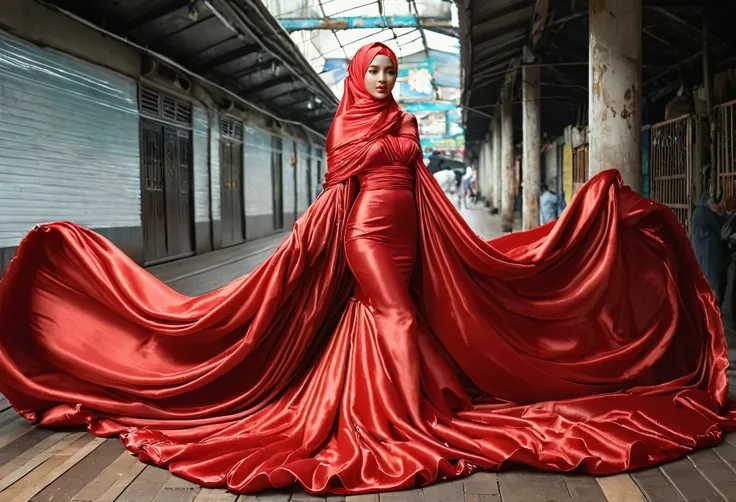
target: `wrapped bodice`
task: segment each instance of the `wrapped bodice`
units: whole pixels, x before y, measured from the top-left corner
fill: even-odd
[[[387,135],[377,140],[368,151],[362,168],[358,176],[361,191],[387,189],[413,189],[414,183],[414,165],[421,154],[421,150],[416,141],[408,137]]]

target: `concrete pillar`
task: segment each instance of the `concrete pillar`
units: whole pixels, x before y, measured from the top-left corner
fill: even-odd
[[[477,167],[477,178],[478,186],[480,190],[485,190],[485,181],[483,177],[485,170],[486,155],[485,150],[485,142],[483,141],[480,146],[479,151],[479,159]]]
[[[496,188],[494,195],[494,208],[500,212],[501,208],[503,186],[502,181],[502,166],[501,137],[501,115],[500,110],[494,115],[492,133],[493,170],[494,184]]]
[[[589,178],[602,171],[615,168],[621,172],[625,184],[637,192],[641,192],[641,46],[642,20],[642,0],[590,0],[589,5],[589,56],[590,60],[589,123]]]
[[[491,208],[493,208],[494,204],[495,191],[496,191],[494,174],[493,173],[493,164],[492,139],[491,133],[489,133],[484,144],[484,154],[486,159],[484,176],[486,188],[484,195],[487,199]]]
[[[515,191],[514,187],[515,175],[515,161],[513,137],[512,108],[512,100],[511,89],[507,88],[502,92],[501,115],[501,136],[502,178],[502,193],[501,210],[502,222],[501,226],[503,232],[511,232],[513,228]]]
[[[479,188],[482,190],[486,187],[484,187],[483,176],[485,163],[486,159],[484,145],[485,144],[481,143],[478,154],[478,159],[476,164]]]
[[[523,180],[522,230],[530,230],[539,226],[539,202],[541,178],[541,172],[540,143],[541,139],[540,120],[540,66],[530,67],[525,66],[522,70],[523,148],[522,170]]]

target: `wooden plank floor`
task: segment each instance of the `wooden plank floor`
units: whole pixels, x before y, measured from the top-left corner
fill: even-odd
[[[566,475],[527,471],[515,471],[496,473],[478,472],[467,478],[407,491],[346,497],[314,497],[296,489],[237,496],[222,490],[205,489],[171,475],[168,471],[141,463],[125,450],[118,439],[100,439],[84,432],[51,430],[35,428],[19,417],[0,395],[0,501],[77,502],[105,501],[134,502],[305,502],[310,501],[385,502],[621,502],[736,501],[736,435],[729,436],[724,443],[710,450],[698,451],[687,457],[660,467],[621,475],[600,478],[582,475]],[[277,246],[285,235],[280,235],[186,260],[150,268],[151,272],[184,294],[196,295],[218,287],[252,270]],[[487,239],[499,235],[499,218],[485,216],[485,210],[464,210],[465,217],[478,234]]]

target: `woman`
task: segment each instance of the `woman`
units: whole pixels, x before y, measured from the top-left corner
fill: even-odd
[[[178,295],[134,264],[102,237],[69,223],[42,224],[27,235],[0,286],[0,390],[23,416],[41,426],[84,425],[97,436],[120,435],[125,446],[142,460],[170,468],[173,473],[206,486],[248,492],[300,483],[311,493],[349,494],[400,489],[517,463],[552,471],[580,470],[602,475],[654,465],[722,441],[722,430],[736,423],[726,410],[728,353],[713,294],[698,267],[683,231],[670,211],[625,189],[615,171],[592,178],[557,223],[485,243],[470,230],[422,163],[415,118],[401,111],[391,95],[398,64],[393,52],[379,43],[362,47],[350,64],[343,97],[327,141],[328,161],[325,189],[277,251],[251,274],[197,299]]]

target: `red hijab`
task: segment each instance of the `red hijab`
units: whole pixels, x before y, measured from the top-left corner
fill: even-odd
[[[371,43],[360,48],[351,61],[348,68],[348,75],[344,82],[344,93],[327,137],[328,170],[325,176],[326,185],[331,185],[354,175],[353,171],[359,167],[369,146],[377,138],[386,134],[401,120],[402,112],[392,94],[381,100],[377,99],[370,94],[365,85],[365,75],[374,58],[379,55],[389,56],[398,71],[398,61],[393,51],[382,43]]]

